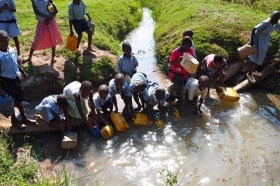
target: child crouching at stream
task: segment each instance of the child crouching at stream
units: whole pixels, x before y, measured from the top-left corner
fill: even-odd
[[[98,116],[104,124],[104,125],[108,125],[109,123],[109,122],[105,120],[101,112],[102,110],[103,114],[111,113],[113,108],[113,103],[112,98],[109,94],[109,88],[107,85],[103,84],[104,85],[100,85],[97,93],[94,94],[93,98],[93,102]],[[109,108],[109,112],[108,110]]]
[[[60,126],[62,127],[61,120],[61,118],[60,116],[64,114],[65,118],[66,118],[67,128],[70,132],[71,130],[71,126],[69,121],[69,117],[67,109],[68,107],[68,102],[66,96],[62,94],[58,94],[60,95],[51,95],[43,99],[41,103],[37,106],[35,108],[40,114],[44,120],[45,122],[49,123],[50,127],[54,127],[55,126],[55,122],[58,121]],[[62,128],[63,130],[64,133],[64,129]]]
[[[11,119],[12,126],[14,126],[19,129],[23,129],[26,128],[26,124],[33,125],[37,124],[35,123],[37,122],[26,117],[22,102],[24,99],[24,92],[19,78],[20,72],[25,80],[27,80],[27,75],[23,69],[18,65],[18,57],[17,53],[13,48],[9,47],[9,37],[6,31],[0,30],[0,81],[1,87],[0,89],[2,89],[0,92],[3,91],[9,95],[13,98],[15,102],[15,107],[19,108],[20,116],[20,121],[16,118],[15,113],[14,111],[11,117]]]
[[[87,81],[83,81],[82,83],[75,81],[66,86],[63,90],[63,94],[67,97],[67,100],[69,104],[68,112],[71,117],[73,118],[82,119],[85,123],[91,132],[93,131],[93,125],[97,125],[95,118],[93,118],[95,120],[92,122],[88,119],[89,109],[94,113],[93,96],[92,90],[92,86],[91,82]],[[93,117],[95,116],[93,113]]]

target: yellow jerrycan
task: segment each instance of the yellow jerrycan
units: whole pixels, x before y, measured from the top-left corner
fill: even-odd
[[[117,130],[118,131],[124,131],[130,128],[129,127],[129,126],[127,122],[123,116],[122,114],[118,113],[112,112],[110,116],[111,119],[113,123]]]
[[[113,128],[112,125],[107,125],[103,127],[100,132],[102,137],[105,139],[108,139],[112,137],[114,130],[113,132]]]
[[[69,34],[67,38],[66,49],[67,49],[71,51],[75,51],[77,47],[77,43],[78,41],[76,36],[75,35],[71,36]]]
[[[145,126],[153,124],[151,123],[153,122],[149,120],[147,114],[141,113],[135,113],[134,115],[133,122],[135,126]]]
[[[180,118],[180,116],[179,112],[177,108],[172,109],[174,110],[173,113],[173,117],[176,118]]]
[[[223,91],[219,95],[220,98],[226,101],[230,101],[234,102],[239,100],[240,99],[239,95],[235,89],[228,87],[219,87],[222,88]]]

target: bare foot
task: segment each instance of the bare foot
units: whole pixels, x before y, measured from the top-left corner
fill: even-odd
[[[28,62],[28,63],[32,63],[31,58],[26,58],[28,59],[23,59],[22,62],[22,64],[24,64]]]
[[[91,47],[88,47],[86,50],[90,52],[96,52],[96,50]]]
[[[51,65],[52,64],[56,62],[56,59],[52,59],[51,61]]]

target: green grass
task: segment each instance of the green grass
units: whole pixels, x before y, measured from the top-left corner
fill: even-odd
[[[112,0],[83,0],[87,5],[87,10],[91,16],[96,26],[95,34],[93,40],[93,44],[102,49],[108,50],[115,54],[120,54],[120,48],[119,44],[131,30],[137,27],[142,15],[141,10],[140,4],[135,0],[120,0],[116,1]],[[23,47],[24,51],[28,51],[34,36],[37,23],[32,7],[30,0],[21,0],[20,2],[16,1],[17,10],[16,15],[22,34],[19,38],[20,42],[23,43]],[[68,15],[68,4],[72,1],[68,0],[55,0],[54,2],[58,8],[59,11],[56,18],[57,23],[59,27],[64,40],[65,41],[68,34],[69,34]],[[87,38],[85,33],[82,41],[85,41]]]
[[[240,60],[236,50],[239,47],[246,43],[249,38],[250,34],[252,28],[263,20],[269,18],[269,15],[262,10],[261,6],[261,2],[268,2],[266,1],[262,1],[252,5],[245,5],[241,3],[230,3],[217,0],[175,0],[171,1],[165,0],[150,0],[148,5],[157,10],[154,16],[157,22],[155,33],[156,43],[156,52],[158,61],[161,66],[165,67],[168,62],[169,57],[173,49],[177,47],[180,43],[183,31],[187,29],[192,29],[194,32],[193,40],[195,44],[199,62],[207,55],[211,53],[221,53],[230,61],[235,61]],[[270,49],[268,53],[268,60],[274,58],[279,49],[279,42],[280,36],[274,33]],[[273,5],[270,10],[266,10],[266,12],[272,12]],[[279,7],[279,2],[274,4]]]

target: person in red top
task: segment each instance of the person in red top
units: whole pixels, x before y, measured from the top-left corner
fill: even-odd
[[[171,56],[169,60],[170,64],[170,68],[169,77],[173,83],[176,77],[180,77],[185,81],[187,81],[188,77],[188,72],[181,66],[180,62],[182,61],[184,53],[186,52],[193,56],[194,56],[194,52],[192,48],[192,41],[190,37],[187,36],[182,39],[181,46],[173,50]]]

